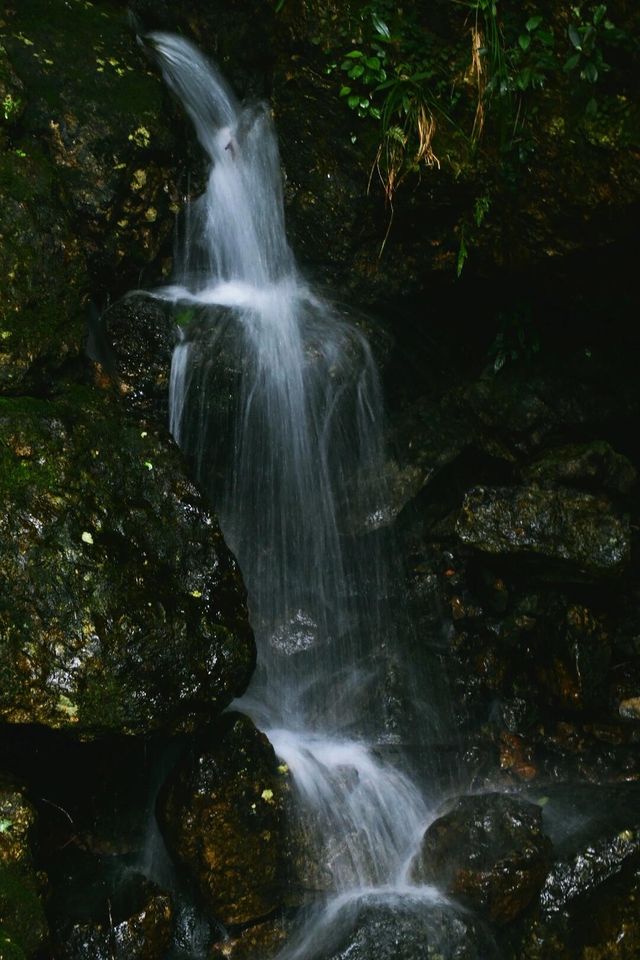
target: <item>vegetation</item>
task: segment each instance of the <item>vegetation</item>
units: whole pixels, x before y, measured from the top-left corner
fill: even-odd
[[[420,4],[397,5],[385,0],[352,3],[330,15],[332,26],[315,39],[327,58],[326,72],[335,82],[336,93],[355,118],[352,138],[372,139],[372,179],[378,177],[393,215],[393,198],[402,183],[431,169],[447,169],[457,179],[472,166],[487,165],[489,189],[471,200],[468,216],[458,227],[457,274],[462,272],[476,232],[490,212],[497,178],[501,187],[516,186],[523,170],[534,161],[541,141],[551,133],[572,138],[586,134],[597,137],[603,118],[613,110],[625,111],[628,107],[623,70],[616,73],[611,64],[619,62],[628,67],[633,48],[632,37],[612,21],[606,4],[582,0],[559,8],[542,0],[521,4],[503,0],[453,0],[448,4],[435,4],[427,16]],[[567,108],[560,115],[554,115],[559,101]]]

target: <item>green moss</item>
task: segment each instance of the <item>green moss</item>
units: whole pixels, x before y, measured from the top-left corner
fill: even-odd
[[[26,960],[25,953],[19,945],[13,938],[4,928],[0,926],[0,960]]]
[[[33,876],[26,871],[10,866],[0,866],[0,926],[6,942],[4,946],[0,939],[0,951],[7,950],[7,957],[21,957],[20,950],[27,957],[33,956],[38,950],[47,936],[48,930],[42,902],[38,894]]]

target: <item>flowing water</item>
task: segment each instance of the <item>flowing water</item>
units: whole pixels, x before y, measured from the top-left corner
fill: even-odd
[[[173,302],[182,329],[171,372],[171,430],[214,499],[226,539],[237,556],[248,589],[250,612],[258,647],[258,667],[249,691],[237,704],[264,730],[292,774],[302,817],[314,825],[316,853],[333,893],[284,951],[289,957],[310,958],[320,928],[332,928],[347,906],[364,897],[430,899],[434,892],[407,886],[407,865],[428,817],[425,802],[405,768],[387,759],[395,736],[388,689],[398,662],[398,637],[389,606],[395,583],[383,551],[387,495],[384,485],[383,414],[377,373],[366,338],[348,319],[312,291],[300,274],[285,235],[279,155],[269,110],[262,104],[240,104],[216,69],[186,40],[163,33],[147,37],[167,82],[187,110],[211,164],[206,192],[188,208],[180,234],[174,283],[156,294]]]

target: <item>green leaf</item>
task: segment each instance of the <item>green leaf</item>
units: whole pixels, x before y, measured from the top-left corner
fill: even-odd
[[[349,52],[346,56],[349,59],[358,59],[363,57],[364,55],[362,51],[356,50],[354,50]]]
[[[351,92],[351,87],[347,86],[343,86],[340,90],[339,95],[341,97],[349,95]]]
[[[580,53],[577,53],[568,58],[564,65],[563,69],[567,72],[574,70],[580,62]]]
[[[597,36],[594,26],[588,25],[583,32],[582,47],[583,52],[589,55],[593,52]]]
[[[598,70],[596,66],[592,61],[588,61],[585,66],[581,74],[583,78],[592,83],[596,82],[598,78]]]
[[[367,67],[372,70],[376,71],[380,69],[381,63],[380,59],[377,57],[368,57],[365,61]]]
[[[531,38],[530,34],[524,33],[526,34],[521,34],[518,38],[518,42],[521,49],[525,52],[530,46],[531,42]]]
[[[381,112],[379,108],[377,107],[371,106],[369,110],[369,115],[378,120],[382,119],[381,118]]]
[[[531,84],[532,80],[532,71],[529,67],[525,67],[518,75],[516,81],[518,88],[523,92],[527,90]]]
[[[355,79],[363,75],[365,71],[363,66],[360,64],[356,64],[348,71],[348,76]]]
[[[433,71],[420,71],[413,74],[410,79],[413,83],[418,83],[426,79],[430,79],[433,75]]]
[[[592,118],[597,116],[598,110],[598,106],[597,101],[593,96],[587,103],[585,109],[585,113],[587,117]]]
[[[532,32],[536,30],[544,18],[540,15],[536,15],[528,19],[525,25],[527,31]]]
[[[490,207],[491,201],[490,197],[487,193],[476,198],[474,205],[474,220],[477,227],[480,227]]]
[[[582,50],[583,39],[581,34],[577,27],[573,24],[568,27],[568,36],[572,44],[578,51]]]
[[[356,94],[351,94],[348,98],[347,102],[350,108],[355,109],[359,106],[360,101],[360,97]]]
[[[388,26],[385,21],[381,19],[377,13],[373,12],[372,17],[373,24],[375,29],[378,34],[386,39],[390,39],[391,35],[390,30]]]
[[[457,257],[456,268],[457,277],[460,277],[468,256],[468,250],[465,242],[464,233],[462,233]]]
[[[599,4],[595,9],[593,13],[593,21],[594,25],[598,25],[603,19],[606,13],[607,9],[606,4]]]

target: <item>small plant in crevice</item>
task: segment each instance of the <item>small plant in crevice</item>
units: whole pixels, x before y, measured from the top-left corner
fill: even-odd
[[[379,181],[390,211],[389,234],[395,193],[403,183],[444,167],[456,179],[485,168],[488,194],[516,190],[524,170],[530,170],[544,139],[550,135],[574,138],[586,134],[594,117],[621,110],[610,79],[599,100],[596,86],[613,68],[615,47],[636,51],[632,38],[610,20],[606,4],[582,0],[557,8],[545,0],[531,0],[524,5],[511,0],[451,0],[450,26],[438,33],[438,13],[431,14],[425,5],[411,3],[398,6],[386,0],[354,1],[338,8],[331,6],[326,15],[327,32],[314,40],[327,56],[326,74],[335,81],[335,92],[355,118],[350,139],[373,140],[370,183]],[[458,225],[457,273],[461,273],[471,248],[474,216]],[[558,116],[550,114],[554,102],[565,110]],[[280,10],[285,0],[275,0]]]
[[[498,314],[498,332],[488,350],[488,358],[490,362],[489,372],[495,375],[508,363],[521,362],[530,364],[540,351],[540,338],[533,319],[531,305],[523,302],[511,311]]]
[[[20,109],[21,105],[21,98],[15,97],[8,92],[3,98],[1,104],[2,114],[5,121],[9,121],[13,119]]]
[[[475,198],[471,218],[464,219],[460,225],[458,250],[456,258],[456,276],[460,278],[474,241],[476,232],[480,229],[491,207],[491,193],[485,192]]]

